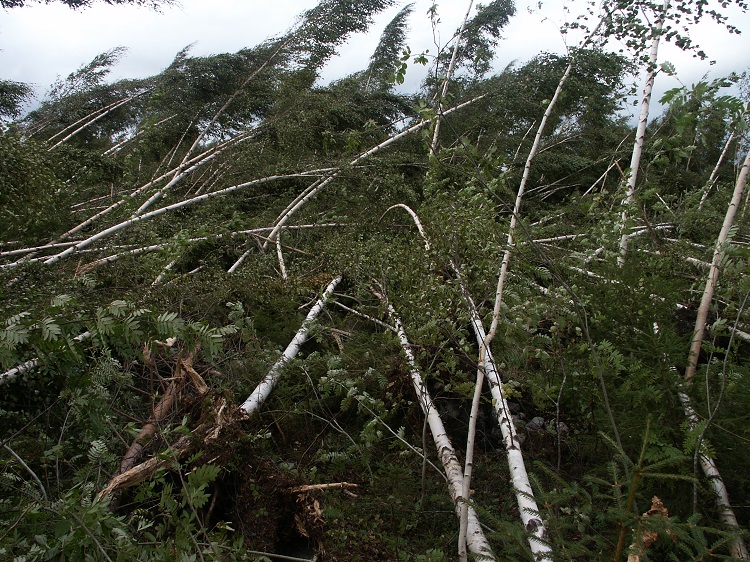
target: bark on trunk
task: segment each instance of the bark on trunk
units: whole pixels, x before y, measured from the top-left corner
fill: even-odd
[[[714,294],[720,271],[720,265],[725,253],[725,246],[728,238],[729,232],[733,225],[735,216],[741,201],[750,168],[750,152],[748,152],[737,179],[733,195],[727,210],[721,230],[716,243],[708,276],[697,315],[685,377],[686,384],[690,384],[695,374],[700,351],[703,339],[707,317]]]
[[[711,489],[714,493],[715,502],[719,510],[722,521],[727,527],[735,531],[741,530],[729,500],[727,489],[722,479],[714,460],[699,450],[699,462]],[[678,396],[682,404],[686,416],[692,428],[697,425],[699,419],[691,404],[689,396],[681,391]],[[730,552],[732,557],[746,561],[749,557],[747,548],[743,539],[739,537],[730,544]]]
[[[447,434],[441,419],[424,385],[408,340],[401,322],[390,303],[388,309],[389,315],[395,326],[399,340],[410,367],[410,376],[421,407],[425,415],[449,483],[449,491],[454,503],[456,514],[460,519],[462,506],[463,472],[451,442]],[[469,551],[474,555],[476,560],[491,561],[496,560],[484,535],[474,508],[469,505],[467,509],[467,530],[466,541]]]
[[[515,426],[502,387],[502,382],[496,368],[491,350],[486,348],[481,366],[487,378],[493,399],[493,404],[501,430],[511,477],[511,483],[514,489],[523,526],[529,535],[529,546],[536,560],[553,560],[552,551],[547,541],[547,534],[539,512],[528,477]],[[487,337],[476,307],[470,296],[465,293],[472,324],[478,344],[481,348]]]
[[[310,311],[302,325],[283,353],[280,359],[276,361],[262,381],[240,407],[241,411],[248,415],[258,410],[268,397],[282,375],[283,367],[296,356],[302,346],[308,338],[312,324],[320,313],[336,287],[342,278],[338,276],[327,286],[323,294]]]
[[[628,209],[635,197],[635,188],[645,135],[653,86],[657,72],[658,48],[666,15],[669,9],[671,0],[664,0],[661,13],[656,22],[654,29],[654,36],[650,52],[646,80],[642,96],[640,116],[636,134],[626,186],[626,195],[623,201],[623,209],[621,219],[620,255],[618,257],[618,265],[623,266],[628,246],[628,239],[626,235],[628,214]]]

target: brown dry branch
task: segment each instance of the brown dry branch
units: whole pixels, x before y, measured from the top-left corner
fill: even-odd
[[[636,542],[630,545],[629,550],[628,562],[640,562],[648,549],[658,538],[658,532],[651,530],[642,530],[639,525],[639,529],[633,531],[636,535]],[[666,519],[669,515],[668,511],[658,496],[653,496],[651,508],[647,512],[643,514],[643,518],[650,517],[658,517]],[[669,531],[670,537],[675,540],[674,535]]]
[[[153,408],[153,412],[147,423],[143,426],[138,435],[133,441],[123,457],[116,476],[125,473],[135,466],[140,458],[146,445],[153,437],[158,429],[164,421],[175,403],[187,375],[201,396],[206,394],[208,387],[201,377],[192,367],[193,354],[189,353],[185,359],[178,358],[174,370],[173,376],[167,389],[158,404]]]
[[[157,470],[170,466],[175,460],[183,457],[190,450],[190,438],[186,436],[182,436],[172,447],[175,456],[168,458],[157,456],[151,458],[137,466],[133,466],[127,470],[113,477],[104,489],[99,492],[97,499],[101,501],[104,497],[113,495],[115,493],[143,482],[152,476]]]
[[[310,491],[316,490],[320,490],[338,488],[342,489],[351,488],[358,488],[358,485],[356,484],[345,482],[340,482],[336,483],[329,483],[323,484],[307,485],[297,486],[290,489],[290,493],[306,493]]]
[[[181,436],[170,448],[170,454],[159,454],[113,477],[107,485],[97,496],[100,501],[107,496],[113,496],[121,491],[139,484],[147,480],[156,473],[159,469],[172,467],[175,461],[185,457],[198,443],[208,444],[216,440],[224,429],[235,422],[240,420],[243,416],[237,414],[237,408],[229,408],[226,400],[222,398],[215,401],[212,409],[215,413],[215,419],[212,423],[206,422],[202,423],[188,436]]]
[[[126,472],[135,466],[142,454],[146,444],[151,440],[171,409],[176,400],[183,383],[185,371],[182,368],[182,361],[178,359],[171,382],[158,404],[153,408],[153,412],[147,423],[142,427],[138,435],[133,441],[123,457],[119,468],[116,474],[121,474]],[[191,360],[190,355],[185,361]]]

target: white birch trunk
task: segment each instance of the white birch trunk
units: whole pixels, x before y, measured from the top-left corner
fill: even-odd
[[[460,42],[466,27],[467,22],[473,5],[473,0],[470,0],[468,8],[457,35],[455,41],[451,57],[441,91],[438,98],[438,103],[432,140],[430,146],[430,156],[432,156],[437,152],[441,122],[443,106],[451,78],[455,69]]]
[[[307,174],[294,174],[288,175],[272,176],[250,181],[213,192],[208,193],[188,199],[179,202],[126,220],[89,237],[64,251],[47,258],[43,263],[51,265],[72,254],[93,244],[98,241],[138,223],[166,213],[170,211],[188,206],[251,186],[292,177],[305,177]]]
[[[531,164],[538,151],[542,135],[548,119],[571,72],[573,64],[571,60],[558,84],[555,92],[547,107],[536,133],[534,141],[525,163],[524,170],[515,202],[510,222],[506,245],[496,289],[495,302],[492,321],[488,336],[490,340],[493,338],[497,327],[504,286],[514,243],[514,235],[527,182],[530,174]]]
[[[190,156],[204,138],[211,128],[228,107],[245,88],[250,82],[254,78],[276,57],[276,55],[288,45],[290,41],[287,41],[279,46],[276,51],[248,76],[243,82],[237,90],[235,90],[227,100],[213,116],[209,122],[199,134],[190,147],[179,165],[174,179],[161,189],[152,195],[147,201],[142,204],[134,214],[136,216],[143,213],[156,201],[160,198],[182,177],[188,172],[181,173],[183,169],[186,165]]]
[[[278,234],[279,231],[292,215],[337,177],[338,172],[335,173],[318,183],[317,182],[304,191],[304,196],[298,196],[295,203],[288,206],[279,216],[276,221],[274,229],[269,235],[269,241],[273,241]],[[422,121],[393,136],[381,143],[360,154],[349,163],[349,166],[354,166],[363,160],[385,148],[404,137],[426,126],[428,122]],[[485,96],[479,96],[468,101],[453,107],[442,114],[446,115],[451,113],[479,100]],[[268,240],[262,248],[267,249]]]
[[[480,350],[480,369],[487,376],[506,451],[508,466],[524,529],[529,533],[529,546],[536,560],[541,561],[552,561],[552,551],[546,540],[546,530],[539,516],[539,511],[529,482],[514,423],[510,414],[502,389],[501,381],[494,364],[494,360],[490,351],[486,344],[488,340],[476,307],[463,282],[461,282],[462,292],[468,306],[473,326]],[[425,243],[426,249],[429,249],[429,243],[417,214],[405,205],[393,205],[405,208],[413,218]],[[449,264],[459,279],[462,279],[461,273],[455,261],[451,259]]]
[[[701,198],[698,208],[700,211],[717,179],[719,170],[725,158],[731,144],[735,137],[735,131],[732,131],[726,141],[721,154],[711,174]]]
[[[716,243],[707,281],[698,311],[685,376],[685,384],[690,385],[695,375],[709,309],[713,298],[720,271],[719,267],[725,253],[727,239],[740,203],[750,168],[750,151],[744,161],[736,182],[734,192],[726,213],[722,227]],[[729,528],[740,529],[728,498],[728,494],[714,461],[699,450],[699,458],[702,470],[715,494],[715,500],[723,521]],[[698,420],[697,415],[691,406],[688,395],[682,393],[678,393],[690,425],[694,427]],[[739,538],[731,544],[732,557],[748,560],[748,552],[743,540]]]
[[[123,198],[97,213],[58,237],[58,240],[63,240],[80,231],[97,220],[105,216],[136,197],[160,181],[169,177],[174,176],[180,172],[179,168],[174,168],[151,180],[133,191],[127,196]],[[193,171],[211,161],[222,152],[226,150],[230,145],[239,143],[252,138],[252,136],[243,134],[231,139],[220,145],[213,147],[194,157],[186,163],[191,167],[182,171],[184,175]]]
[[[650,103],[654,81],[658,70],[657,65],[659,44],[665,19],[670,6],[670,0],[664,0],[661,13],[656,22],[654,29],[654,36],[650,52],[647,73],[641,101],[641,109],[626,185],[626,195],[622,203],[623,207],[621,218],[621,229],[622,233],[619,246],[620,252],[618,259],[618,265],[623,266],[628,246],[628,239],[625,234],[628,216],[628,209],[634,199],[638,168],[639,168],[642,151],[649,114]]]
[[[719,510],[722,521],[728,528],[739,531],[740,527],[730,503],[727,490],[714,461],[702,451],[698,451],[699,461],[704,474],[714,494],[716,504]],[[695,427],[700,420],[691,405],[689,395],[679,391],[678,395],[691,428]],[[748,551],[743,539],[739,537],[730,544],[730,552],[733,558],[745,560],[749,558]],[[705,450],[705,444],[701,448]]]
[[[457,516],[460,517],[462,507],[463,472],[451,442],[446,432],[441,419],[424,385],[408,340],[400,320],[397,316],[392,306],[388,304],[388,312],[393,322],[403,350],[410,366],[410,376],[421,407],[425,415],[449,483],[449,490]],[[485,537],[474,509],[469,505],[467,509],[467,530],[466,543],[471,553],[475,555],[476,560],[492,561],[496,559]]]
[[[81,266],[81,269],[87,271],[104,264],[111,263],[123,257],[138,255],[171,247],[176,242],[166,242],[142,247],[128,249],[125,251],[105,257]],[[257,235],[263,232],[270,232],[274,227],[261,227],[261,228],[238,231],[226,234],[220,234],[212,236],[206,236],[181,240],[176,244],[189,244],[214,239],[247,235]],[[314,228],[333,227],[344,227],[349,225],[342,223],[323,223],[319,224],[295,225],[285,226],[283,230],[301,230]],[[113,246],[115,247],[101,248],[94,250],[81,250],[80,253],[84,253],[90,251],[100,251],[119,248],[123,248],[123,246]],[[22,262],[14,262],[9,264],[0,265],[0,269],[19,265]],[[30,259],[27,263],[39,261],[44,261],[45,257]],[[61,244],[59,247],[69,247],[75,245],[75,242]]]
[[[285,282],[288,278],[283,253],[280,232],[276,238],[276,244],[277,256],[279,264],[281,276]]]
[[[168,273],[176,265],[178,260],[174,259],[166,266],[164,268],[161,273],[157,276],[153,282],[152,281],[151,287],[155,287],[162,282]]]
[[[14,380],[25,373],[36,368],[40,362],[38,358],[33,358],[3,373],[0,373],[0,387]],[[87,331],[72,339],[77,342],[79,342],[90,337],[91,335],[89,331]]]
[[[120,151],[124,145],[136,139],[148,129],[142,129],[138,131],[131,137],[126,138],[122,140],[102,153],[102,156],[107,156],[115,153]],[[152,126],[155,128],[177,117],[177,113],[172,115],[157,122]]]
[[[118,100],[104,107],[92,112],[68,126],[49,138],[47,142],[51,142],[56,138],[64,134],[71,129],[83,123],[83,124],[47,150],[50,151],[68,140],[76,134],[117,108],[142,95],[151,91],[150,89],[128,97]]]
[[[462,498],[460,520],[458,551],[460,562],[467,562],[467,551],[466,537],[468,530],[468,510],[471,492],[471,482],[473,470],[473,457],[475,442],[477,420],[484,379],[484,373],[481,368],[477,370],[477,376],[473,398],[468,431],[462,488]]]
[[[705,326],[709,310],[714,294],[720,271],[720,265],[725,253],[725,245],[727,241],[729,232],[732,227],[736,213],[740,204],[750,169],[750,151],[744,161],[736,182],[734,192],[726,213],[721,230],[716,243],[708,276],[697,315],[685,376],[685,383],[691,383],[697,369],[697,364],[705,330]]]
[[[302,325],[279,359],[274,364],[264,378],[240,407],[240,410],[249,415],[258,410],[268,397],[282,375],[283,367],[296,356],[302,346],[308,338],[311,326],[324,307],[327,301],[342,278],[338,276],[327,286],[322,295],[309,312]]]
[[[475,305],[470,296],[465,291],[465,296],[469,308],[472,324],[478,344],[484,350],[482,367],[487,378],[493,399],[493,404],[501,430],[510,472],[511,482],[515,492],[520,514],[524,528],[529,535],[529,546],[536,560],[552,561],[552,551],[547,541],[547,533],[531,488],[514,423],[502,387],[502,382],[496,368],[490,348],[483,348],[487,337]]]

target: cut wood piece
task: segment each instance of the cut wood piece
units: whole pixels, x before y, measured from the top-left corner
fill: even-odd
[[[392,306],[388,303],[388,313],[395,327],[402,348],[409,364],[410,376],[422,410],[426,417],[440,459],[449,482],[449,491],[454,504],[457,517],[461,518],[463,483],[463,470],[441,419],[423,382],[408,340],[400,320]],[[493,553],[483,532],[475,510],[470,504],[467,510],[467,525],[466,542],[468,549],[474,556],[473,560],[492,561],[497,560]],[[385,298],[378,295],[384,302]]]
[[[251,394],[240,407],[241,411],[248,415],[256,411],[266,400],[282,375],[284,366],[296,356],[302,346],[308,338],[313,323],[324,307],[342,277],[338,276],[330,282],[320,298],[309,312],[306,318],[290,343],[281,356],[271,368],[268,373]]]

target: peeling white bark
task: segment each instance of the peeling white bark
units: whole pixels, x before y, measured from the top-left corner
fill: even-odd
[[[310,311],[294,337],[281,356],[274,364],[264,378],[240,407],[240,410],[249,415],[258,410],[268,397],[282,375],[283,367],[296,356],[302,346],[308,338],[311,326],[324,307],[327,301],[342,278],[338,276],[327,286],[322,295]]]
[[[395,327],[401,345],[410,367],[410,376],[421,407],[425,415],[442,464],[449,482],[449,491],[452,498],[457,516],[461,516],[461,502],[463,487],[463,471],[440,417],[424,385],[407,337],[405,333],[401,321],[389,303],[388,308],[389,315]],[[466,543],[470,552],[475,555],[475,560],[492,561],[496,559],[483,532],[474,509],[470,504],[467,509],[467,526]]]
[[[650,104],[653,86],[657,72],[658,49],[663,27],[671,0],[664,0],[661,13],[655,23],[652,44],[649,56],[648,68],[641,103],[641,109],[626,185],[626,195],[622,203],[623,207],[621,218],[621,229],[622,233],[619,245],[620,251],[618,258],[618,265],[623,267],[628,246],[628,239],[625,233],[628,216],[628,210],[634,198],[637,175],[641,157],[649,114]]]
[[[699,450],[699,461],[704,474],[715,496],[715,501],[720,513],[721,520],[726,526],[734,530],[741,530],[729,500],[727,489],[722,479],[714,460]],[[682,404],[686,416],[692,429],[699,423],[698,415],[692,407],[689,396],[679,391],[678,396]],[[739,537],[730,544],[730,551],[733,558],[745,560],[749,558],[748,551],[743,539]]]

